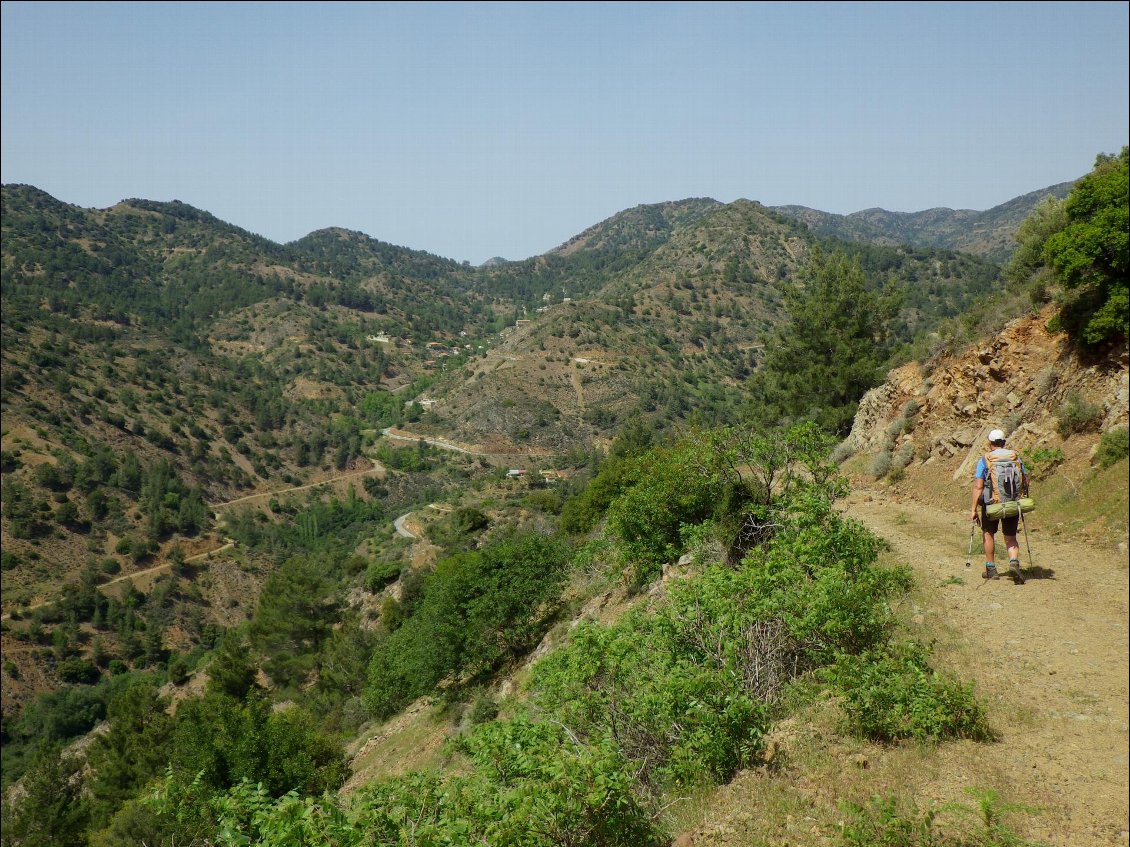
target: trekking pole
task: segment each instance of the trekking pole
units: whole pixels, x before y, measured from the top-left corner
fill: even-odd
[[[1032,557],[1029,536],[1026,526],[1026,522],[1024,518],[1024,512],[1022,508],[1020,511],[1021,522],[1023,529],[1028,555],[1029,567],[1035,567]]]
[[[971,567],[972,551],[972,547],[976,526],[976,521],[971,522],[970,535],[966,561],[965,562],[965,567]]]

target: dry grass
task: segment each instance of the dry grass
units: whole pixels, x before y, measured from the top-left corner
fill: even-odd
[[[401,713],[376,727],[371,727],[360,735],[350,750],[352,775],[341,789],[341,793],[348,794],[376,779],[400,775],[415,770],[437,768],[444,762],[443,745],[452,732],[451,722],[441,709],[430,705],[427,698],[421,698]]]

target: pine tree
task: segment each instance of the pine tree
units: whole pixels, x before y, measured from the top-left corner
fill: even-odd
[[[763,425],[811,420],[832,434],[845,435],[850,429],[858,403],[865,392],[880,382],[888,337],[886,325],[898,307],[898,292],[880,291],[869,285],[859,262],[840,254],[827,256],[817,250],[813,255],[801,287],[786,288],[785,299],[791,320],[769,340],[763,364],[750,383],[752,417]]]

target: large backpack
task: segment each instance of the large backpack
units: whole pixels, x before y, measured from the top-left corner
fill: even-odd
[[[989,518],[1011,517],[1034,510],[1035,505],[1025,489],[1021,461],[1017,452],[1001,448],[985,454],[984,460],[988,469],[988,480],[991,491],[991,501],[987,501],[986,514]]]

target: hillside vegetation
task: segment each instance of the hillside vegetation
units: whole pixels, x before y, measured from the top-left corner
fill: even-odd
[[[983,686],[916,616],[917,570],[844,510],[850,475],[890,497],[958,459],[967,431],[1007,405],[1014,435],[1059,497],[1085,477],[1103,496],[1063,503],[1098,538],[1125,538],[1126,393],[1125,242],[1113,238],[1126,157],[1103,157],[1066,199],[1032,207],[1008,267],[946,248],[835,242],[760,204],[696,199],[626,210],[541,257],[474,268],[335,228],[280,246],[182,204],[130,200],[108,210],[78,210],[27,186],[4,186],[3,320],[4,830],[5,844],[541,844],[798,843],[955,845],[1024,844],[1033,814],[981,769],[976,784],[862,776],[869,764],[989,748],[1003,739]],[[862,756],[855,787],[810,791],[798,726],[810,723],[833,749]],[[726,807],[727,791],[759,778],[778,805]],[[979,793],[972,815],[954,806],[965,788]],[[1084,831],[1053,810],[1074,842]]]

